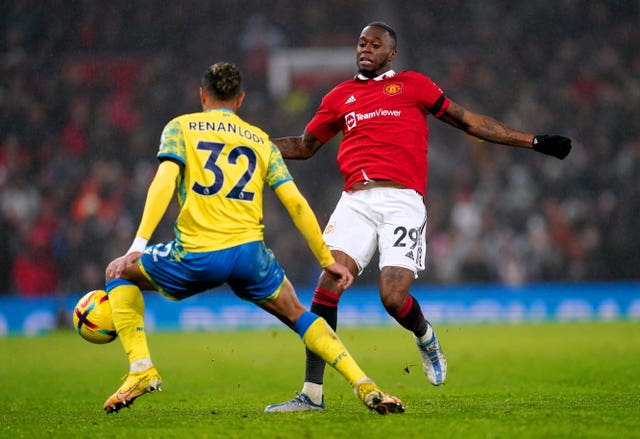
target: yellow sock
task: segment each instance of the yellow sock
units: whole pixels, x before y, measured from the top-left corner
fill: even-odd
[[[144,326],[144,300],[140,289],[134,285],[125,284],[113,288],[109,293],[109,301],[111,305],[114,324],[119,338],[130,363],[145,358],[150,358],[150,353],[148,348]]]
[[[348,380],[351,387],[358,381],[366,377],[366,375],[351,356],[343,344],[335,333],[323,318],[318,318],[309,327],[304,334],[302,339],[304,344],[314,353],[319,356]]]

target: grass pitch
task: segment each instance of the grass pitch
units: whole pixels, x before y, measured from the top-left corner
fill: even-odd
[[[264,405],[293,398],[303,379],[303,349],[298,337],[287,329],[214,333],[153,333],[148,336],[154,359],[164,380],[163,391],[140,397],[131,408],[108,416],[102,411],[102,402],[118,387],[127,365],[118,340],[108,345],[91,345],[69,330],[35,338],[11,337],[0,340],[0,437],[21,438],[57,437],[124,438],[364,438],[625,438],[640,437],[640,323],[634,322],[505,325],[451,325],[436,327],[450,366],[446,384],[435,388],[424,377],[412,337],[399,327],[340,329],[339,334],[361,366],[383,389],[400,397],[408,407],[405,414],[384,416],[369,411],[357,400],[341,375],[329,369],[325,383],[327,410],[321,413],[263,414]]]

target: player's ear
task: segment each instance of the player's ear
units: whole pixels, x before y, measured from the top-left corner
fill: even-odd
[[[236,111],[240,108],[243,103],[244,99],[246,95],[246,93],[247,92],[241,91],[237,97],[236,100],[236,107],[235,111]]]
[[[389,54],[389,61],[392,62],[396,59],[397,55],[397,49],[392,49]]]
[[[199,93],[202,107],[204,108],[205,103],[206,99],[206,93],[202,86],[199,89]]]

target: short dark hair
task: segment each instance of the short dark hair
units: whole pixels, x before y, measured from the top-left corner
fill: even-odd
[[[237,97],[241,92],[241,74],[234,64],[223,62],[219,62],[210,66],[204,73],[201,83],[202,88],[211,95],[222,101],[225,101]]]
[[[386,30],[389,34],[392,40],[393,40],[394,50],[397,46],[397,34],[395,30],[388,24],[384,22],[380,21],[375,21],[370,23],[365,26],[366,27],[372,26],[379,27]]]

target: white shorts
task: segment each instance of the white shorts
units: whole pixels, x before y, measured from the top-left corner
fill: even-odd
[[[382,187],[343,193],[322,235],[330,249],[344,252],[356,262],[360,274],[371,260],[377,247],[379,254],[379,268],[394,266],[406,268],[416,273],[425,269],[426,224],[426,208],[420,194],[410,189],[387,188]]]

